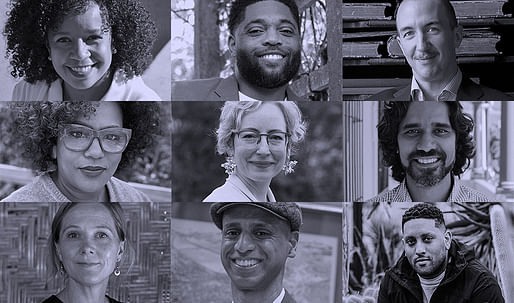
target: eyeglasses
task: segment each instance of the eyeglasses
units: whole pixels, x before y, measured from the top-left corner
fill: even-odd
[[[78,152],[88,150],[94,139],[97,138],[103,151],[111,153],[120,153],[125,150],[131,137],[132,130],[130,129],[116,127],[99,130],[95,130],[82,125],[72,124],[65,124],[61,132],[60,141],[61,139],[67,149]]]
[[[237,137],[244,143],[251,146],[258,145],[261,141],[261,137],[265,136],[267,140],[267,144],[271,147],[276,148],[280,148],[286,145],[288,141],[289,134],[285,132],[281,131],[274,131],[267,133],[260,133],[254,130],[242,130],[240,131],[231,131],[235,134],[239,136]]]

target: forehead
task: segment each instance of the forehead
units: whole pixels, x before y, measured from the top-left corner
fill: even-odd
[[[442,102],[411,102],[406,115],[400,124],[400,129],[407,125],[413,125],[413,124],[427,127],[436,124],[446,124],[450,125],[449,112],[448,106]]]
[[[404,0],[400,5],[397,14],[396,21],[397,29],[401,30],[408,26],[413,28],[426,26],[427,24],[434,23],[439,23],[443,25],[450,26],[449,13],[446,8],[440,0]]]
[[[101,129],[111,127],[123,127],[123,116],[122,111],[120,105],[116,102],[103,102],[99,102],[99,107],[96,107],[96,111],[90,115],[86,117],[80,114],[74,122],[85,125],[94,129]]]
[[[250,225],[255,224],[264,224],[273,226],[277,226],[281,224],[288,225],[285,221],[280,219],[274,215],[266,211],[259,208],[253,206],[243,205],[236,205],[238,206],[233,206],[224,211],[222,221],[224,226],[231,224],[237,224],[250,223]]]
[[[97,3],[91,2],[87,5],[86,10],[82,13],[77,15],[72,13],[70,13],[62,17],[60,24],[58,24],[54,30],[59,31],[68,31],[75,30],[79,29],[85,31],[96,31],[102,28],[103,24],[100,8]]]
[[[70,209],[64,216],[62,221],[61,232],[68,227],[72,225],[81,227],[82,228],[88,228],[100,226],[108,226],[111,230],[115,231],[115,227],[114,220],[110,212],[105,206],[99,203],[79,203]]]
[[[287,129],[286,123],[284,115],[278,105],[274,103],[263,102],[260,107],[253,111],[243,114],[241,121],[240,129],[250,128],[254,128],[260,131],[279,130],[286,131]]]
[[[288,21],[294,25],[296,25],[296,22],[290,9],[288,6],[280,2],[272,0],[268,0],[264,1],[260,1],[250,5],[245,8],[245,12],[244,19],[241,24],[243,26],[253,22],[263,22],[268,24],[272,24],[279,23],[283,21]]]
[[[422,234],[426,234],[429,233],[434,234],[441,233],[440,227],[437,227],[435,219],[420,218],[414,219],[407,221],[404,225],[404,237],[411,236],[418,236]]]

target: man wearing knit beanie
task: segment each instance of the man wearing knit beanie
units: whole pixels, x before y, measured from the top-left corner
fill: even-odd
[[[274,203],[216,203],[212,205],[210,211],[211,217],[216,226],[222,230],[221,259],[222,263],[231,281],[233,303],[295,303],[295,301],[283,286],[283,278],[287,259],[295,257],[297,244],[299,239],[299,232],[302,221],[302,212],[296,203],[288,202]]]

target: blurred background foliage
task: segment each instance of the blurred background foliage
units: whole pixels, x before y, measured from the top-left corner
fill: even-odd
[[[171,188],[171,102],[158,102],[160,113],[160,120],[161,134],[148,134],[153,136],[156,144],[151,148],[146,149],[143,154],[136,158],[135,162],[129,167],[119,168],[115,174],[116,177],[126,181],[166,187]],[[15,146],[9,145],[8,128],[12,126],[12,118],[9,103],[3,102],[0,106],[0,164],[7,164],[26,168],[30,168],[30,162],[21,157],[21,151]],[[0,200],[21,186],[19,185],[0,181]]]
[[[331,201],[342,201],[342,195],[342,137],[342,105],[338,103],[320,103],[299,102],[298,104],[308,124],[308,127],[304,142],[300,144],[298,152],[290,158],[299,161],[293,174],[286,176],[282,173],[273,179],[271,187],[278,201],[304,201],[308,202]],[[222,102],[172,102],[172,109],[173,124],[172,129],[173,143],[172,171],[173,187],[173,201],[189,202],[202,200],[213,190],[224,183],[227,176],[220,165],[226,161],[224,157],[216,154],[215,148],[216,142],[215,130],[218,125]]]
[[[188,80],[194,78],[194,54],[195,50],[194,39],[195,0],[177,0],[172,3],[171,11],[172,27],[172,80]],[[298,77],[318,68],[327,63],[327,42],[326,19],[326,0],[318,0],[313,4],[301,12],[302,63],[298,75]],[[217,18],[216,24],[219,26],[219,35],[215,37],[202,32],[202,41],[211,40],[216,43],[207,43],[210,45],[219,45],[219,64],[211,64],[211,68],[215,66],[220,66],[219,72],[219,76],[226,77],[233,73],[232,68],[231,56],[228,50],[228,39],[229,33],[227,24],[230,7],[232,0],[216,0],[216,6],[217,16],[205,16],[205,18],[209,18],[213,17]]]

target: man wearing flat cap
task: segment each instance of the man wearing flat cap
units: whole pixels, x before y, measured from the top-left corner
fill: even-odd
[[[283,286],[283,281],[286,259],[296,257],[296,247],[299,237],[299,230],[302,223],[302,212],[296,203],[289,202],[273,203],[251,203],[216,203],[212,205],[210,211],[211,217],[216,226],[222,230],[221,259],[222,263],[231,281],[233,303],[295,303],[295,301]]]

